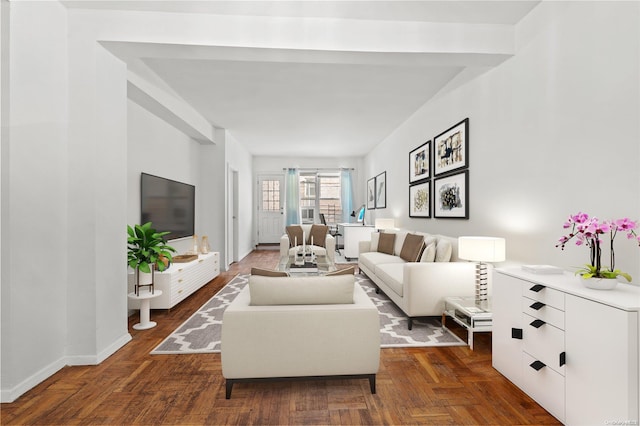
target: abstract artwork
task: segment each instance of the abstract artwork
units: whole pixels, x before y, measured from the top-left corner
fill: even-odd
[[[375,203],[376,205],[376,209],[386,208],[386,171],[380,174],[375,178],[376,194],[376,199]]]
[[[409,183],[414,183],[430,177],[430,140],[409,153]]]
[[[456,170],[468,167],[468,147],[469,139],[468,135],[469,123],[469,119],[467,118],[434,138],[434,175],[437,176]]]
[[[370,179],[367,182],[367,210],[371,210],[376,208],[376,179],[375,177]]]
[[[468,199],[468,184],[469,172],[467,170],[460,173],[440,178],[435,179],[434,184],[434,217],[439,218],[453,218],[468,219],[469,212]]]
[[[430,195],[430,181],[418,184],[409,187],[409,217],[429,218],[431,216],[430,211],[431,200]]]

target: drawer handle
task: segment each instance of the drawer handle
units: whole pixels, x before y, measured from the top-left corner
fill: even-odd
[[[512,338],[522,340],[523,338],[523,330],[519,328],[512,328]]]
[[[201,259],[198,261],[200,263],[204,261],[205,260]]]
[[[542,368],[546,366],[545,364],[538,360],[537,360],[530,364],[530,365],[534,370],[538,371],[542,369]]]
[[[182,293],[183,291],[184,290],[179,290],[178,293]]]
[[[566,363],[566,354],[565,352],[561,352],[559,356],[559,366],[561,367],[565,365]]]
[[[539,292],[545,288],[545,286],[540,284],[537,284],[530,288],[530,290],[535,292]]]
[[[184,279],[178,279],[178,281],[180,284],[183,280]]]
[[[530,325],[536,328],[540,328],[541,326],[546,324],[545,322],[539,319],[537,319],[530,323]]]
[[[536,310],[542,309],[541,308],[547,305],[543,304],[545,303],[540,302],[536,302],[529,306],[533,309]]]
[[[183,268],[179,268],[181,269],[178,269],[178,272],[182,272]]]

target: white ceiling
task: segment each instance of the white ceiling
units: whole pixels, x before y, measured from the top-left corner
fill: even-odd
[[[161,55],[146,56],[143,47],[135,54],[177,94],[204,116],[213,126],[225,128],[254,155],[299,156],[361,156],[366,154],[470,64],[458,59],[452,61],[440,56],[424,57],[376,54],[374,60],[333,60],[326,57],[339,53],[319,52],[272,52],[265,57],[264,52],[239,58],[237,54],[218,53],[201,58],[186,57],[177,51],[181,46],[172,46]],[[195,1],[90,1],[86,2],[64,2],[69,7],[137,10],[228,15],[339,18],[381,21],[412,21],[458,23],[515,24],[530,11],[539,1]]]

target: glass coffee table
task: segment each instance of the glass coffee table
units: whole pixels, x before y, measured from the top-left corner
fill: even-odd
[[[320,275],[324,275],[330,272],[336,271],[336,265],[325,255],[317,255],[315,264],[311,264],[306,263],[304,267],[295,267],[295,256],[293,255],[281,257],[276,270],[286,272],[293,276]]]

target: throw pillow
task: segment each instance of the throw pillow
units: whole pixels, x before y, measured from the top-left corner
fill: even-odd
[[[296,247],[296,240],[298,245],[302,245],[304,236],[302,228],[300,225],[291,225],[286,227],[286,232],[289,238],[289,247]]]
[[[422,254],[421,257],[420,261],[423,262],[433,262],[435,261],[436,253],[436,244],[435,242],[431,242],[431,243],[427,245]]]
[[[328,226],[324,225],[314,224],[311,227],[309,238],[307,242],[310,245],[312,240],[314,245],[320,247],[325,247],[326,235],[328,231]]]
[[[345,275],[354,275],[355,273],[355,268],[356,267],[353,266],[346,268],[327,273],[325,276]]]
[[[253,267],[251,269],[251,275],[267,276],[272,277],[286,277],[290,275],[286,272],[282,271],[277,271],[259,268]]]
[[[452,247],[451,242],[443,239],[439,239],[437,243],[436,248],[435,262],[449,262],[451,258],[452,251]]]
[[[423,246],[424,237],[419,235],[413,234],[407,234],[404,239],[404,243],[400,252],[400,257],[407,262],[415,262],[419,259]]]
[[[383,253],[393,255],[393,252],[396,234],[390,233],[381,233],[379,237],[377,251]]]

